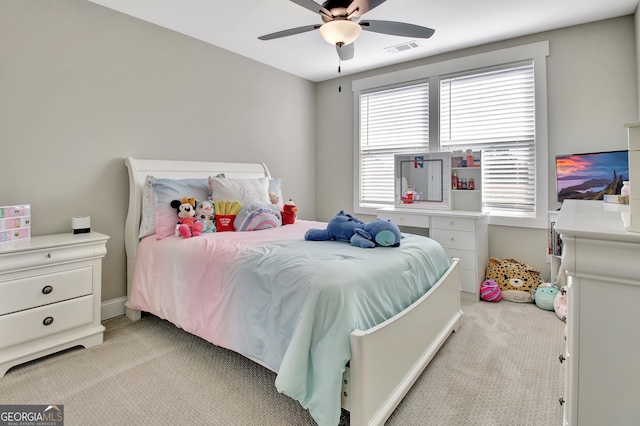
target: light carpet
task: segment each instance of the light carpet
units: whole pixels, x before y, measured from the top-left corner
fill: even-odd
[[[65,425],[315,425],[310,416],[298,403],[276,391],[274,373],[235,353],[215,346],[153,316],[146,316],[134,323],[123,317],[106,321],[105,344],[89,349],[72,349],[12,368],[0,381],[0,404],[64,404]],[[464,314],[462,327],[448,339],[388,421],[387,425],[458,425],[561,426],[562,408],[558,401],[563,391],[563,367],[558,358],[564,347],[564,324],[552,312],[539,309],[533,304],[472,302],[462,301]],[[349,414],[343,411],[341,425],[349,425]]]

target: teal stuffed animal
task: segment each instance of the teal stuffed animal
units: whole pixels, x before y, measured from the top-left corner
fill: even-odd
[[[554,304],[556,297],[559,292],[558,288],[552,283],[542,283],[535,289],[531,290],[533,299],[538,307],[544,310],[555,311]]]
[[[311,229],[306,232],[305,236],[305,240],[310,241],[324,241],[328,240],[347,241],[356,246],[364,248],[372,248],[377,245],[382,246],[391,246],[396,247],[400,245],[400,241],[402,237],[399,229],[392,221],[379,219],[367,223],[341,210],[328,223],[326,229]]]

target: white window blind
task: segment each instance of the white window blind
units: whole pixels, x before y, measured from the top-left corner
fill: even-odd
[[[428,82],[422,82],[360,94],[360,204],[391,204],[394,200],[394,155],[428,151],[429,143],[429,101]]]
[[[451,77],[442,76],[440,87],[440,147],[444,150],[481,150],[483,154],[483,206],[484,210],[518,214],[535,212],[535,116],[534,69],[532,60],[521,64]]]

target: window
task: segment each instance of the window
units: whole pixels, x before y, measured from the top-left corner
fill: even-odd
[[[393,159],[395,154],[430,151],[481,150],[483,154],[483,209],[492,213],[490,223],[521,226],[546,226],[545,212],[547,203],[546,126],[546,57],[548,53],[548,41],[405,70],[390,74],[354,81],[353,86],[356,105],[356,171],[355,180],[357,199],[354,206],[357,213],[375,214],[374,209],[393,203],[394,192]],[[528,225],[524,218],[535,218]]]
[[[394,197],[394,154],[429,151],[429,96],[428,83],[422,82],[407,86],[383,89],[362,94],[360,101],[360,174],[361,178],[360,193],[360,202],[365,205],[392,204]]]
[[[440,84],[440,149],[450,151],[471,149],[483,151],[483,210],[508,214],[535,214],[535,118],[533,61],[520,64],[474,72],[469,74],[442,78]]]

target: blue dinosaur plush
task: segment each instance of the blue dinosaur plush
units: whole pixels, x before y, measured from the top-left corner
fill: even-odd
[[[364,248],[373,248],[377,245],[384,246],[399,246],[402,237],[399,229],[392,221],[379,219],[367,223],[341,210],[328,223],[326,229],[311,229],[306,232],[305,236],[305,240],[312,241],[324,241],[328,240],[347,241],[356,246]]]

